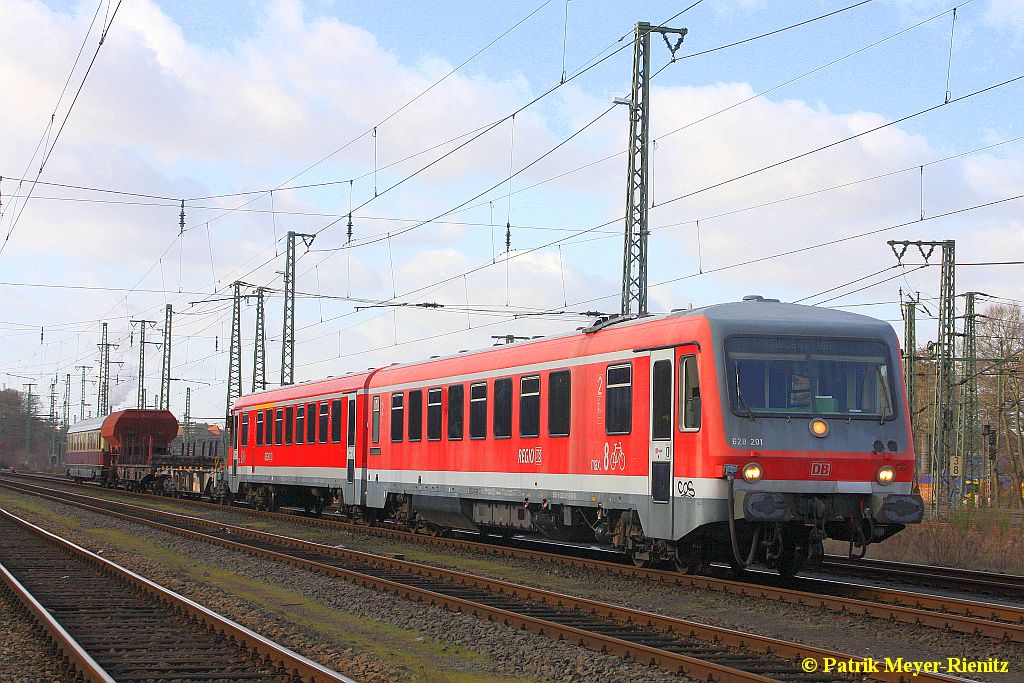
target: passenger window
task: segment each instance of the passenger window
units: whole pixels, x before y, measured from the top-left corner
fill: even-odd
[[[512,431],[512,382],[510,378],[494,380],[494,405],[493,430],[495,438],[510,438]]]
[[[316,426],[317,422],[316,407],[316,403],[308,403],[306,406],[306,442],[309,444],[316,444]]]
[[[342,431],[342,403],[340,399],[331,400],[331,443],[340,443]]]
[[[538,437],[540,424],[540,375],[520,378],[519,432],[521,437]]]
[[[482,439],[486,438],[487,404],[487,384],[484,382],[471,385],[470,406],[470,439]]]
[[[319,403],[318,443],[324,444],[328,442],[329,408],[329,404],[326,400]]]
[[[436,441],[441,439],[442,424],[442,390],[439,388],[428,389],[427,396],[427,438],[431,441]]]
[[[651,435],[653,440],[669,440],[671,436],[672,396],[672,364],[670,359],[662,359],[654,362],[652,370],[652,380]]]
[[[423,394],[422,390],[409,391],[408,400],[408,438],[410,442],[416,442],[421,441],[422,435],[422,426]]]
[[[680,368],[679,426],[681,431],[698,431],[701,426],[701,401],[699,375],[697,365],[697,359],[695,355],[688,355],[680,358],[679,364]]]
[[[293,431],[294,408],[292,406],[288,406],[285,411],[285,445],[292,445],[294,432]]]
[[[464,385],[453,385],[448,388],[448,440],[463,440],[464,422]]]
[[[296,410],[295,444],[301,445],[304,443],[305,427],[305,405],[297,405]]]
[[[632,367],[629,363],[607,367],[606,375],[606,434],[611,435],[629,434],[631,430],[632,404]]]
[[[380,431],[381,398],[379,395],[378,395],[374,395],[372,402],[372,443],[379,443]]]
[[[401,442],[403,439],[404,413],[404,394],[398,392],[391,395],[391,438],[392,442]]]
[[[548,425],[550,436],[568,436],[570,431],[571,399],[571,373],[567,370],[563,371],[551,372],[548,377],[549,384]]]
[[[282,445],[284,416],[284,408],[277,408],[276,410],[274,426],[274,445]]]
[[[264,428],[265,426],[264,441],[265,445],[269,446],[273,445],[273,409],[266,409],[264,415]]]

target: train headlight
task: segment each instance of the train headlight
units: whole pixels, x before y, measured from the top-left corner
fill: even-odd
[[[763,471],[760,465],[756,463],[749,463],[743,468],[742,475],[744,480],[749,483],[754,483],[758,481],[762,478]]]
[[[829,434],[829,426],[825,421],[819,418],[814,418],[809,424],[809,431],[815,436],[819,438],[823,438]]]
[[[888,465],[885,465],[878,470],[877,475],[877,481],[883,485],[887,485],[894,481],[895,476],[895,472],[894,468]]]

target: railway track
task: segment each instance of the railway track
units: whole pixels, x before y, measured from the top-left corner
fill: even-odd
[[[61,491],[4,482],[3,486],[63,503],[273,560],[335,576],[410,599],[483,618],[645,663],[701,680],[720,681],[820,681],[847,680],[841,676],[804,672],[799,663],[805,659],[846,661],[850,655],[660,615],[418,563],[321,544],[200,518]],[[873,680],[903,681],[899,672],[882,672],[870,675]],[[917,675],[917,681],[952,681],[961,679],[935,674]]]
[[[1011,594],[1024,595],[1024,576],[992,573],[958,568],[915,564],[871,559],[852,559],[840,556],[826,556],[822,566],[830,572],[850,576],[911,582],[915,584],[948,588],[952,586],[968,591],[980,592],[988,594]]]
[[[177,681],[266,681],[270,683],[323,682],[354,683],[345,677],[303,657],[179,595],[0,508],[0,573],[5,587],[18,599],[61,652],[66,663],[82,680],[109,682],[170,680]]]
[[[740,581],[726,578],[686,575],[670,570],[638,568],[628,564],[466,539],[430,536],[393,528],[361,525],[324,517],[314,517],[286,512],[268,512],[245,507],[232,507],[231,510],[252,516],[278,519],[325,527],[340,527],[362,533],[394,538],[412,539],[425,544],[464,549],[496,555],[525,558],[563,565],[593,569],[708,591],[725,592],[757,599],[818,608],[844,614],[850,614],[986,637],[999,641],[1024,642],[1024,608],[988,602],[815,578],[781,579],[773,574],[750,573],[749,580]],[[223,506],[203,501],[188,500],[188,505],[221,511]],[[150,494],[126,493],[132,497],[144,500],[163,500]],[[65,481],[58,481],[63,485],[78,486]]]

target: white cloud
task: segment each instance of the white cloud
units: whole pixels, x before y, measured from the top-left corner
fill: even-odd
[[[331,17],[309,19],[298,0],[272,2],[251,34],[215,50],[197,45],[152,1],[124,4],[43,179],[180,197],[272,186],[355,137],[452,68],[444,57],[400,58],[369,32]],[[267,196],[233,213],[190,207],[185,237],[153,265],[177,234],[178,208],[51,201],[46,196],[98,198],[93,194],[39,186],[1,261],[8,279],[131,287],[176,290],[206,292],[237,279],[279,287],[281,240],[287,231],[313,232],[328,224],[329,217],[248,213],[271,208]],[[488,344],[492,334],[548,334],[572,329],[579,320],[510,319],[459,309],[470,306],[617,310],[622,237],[612,236],[518,256],[411,298],[452,304],[454,312],[401,309],[354,313],[350,301],[300,299],[298,306],[298,377],[309,378]],[[812,156],[653,210],[653,227],[701,218],[700,257],[705,270],[912,219],[919,213],[919,178],[916,171],[727,216],[713,216],[919,164],[955,152],[916,130],[896,125]],[[486,195],[478,208],[450,215],[450,220],[484,225],[432,224],[370,246],[328,254],[345,240],[345,220],[324,231],[300,262],[298,290],[383,299],[420,288],[487,262],[504,249],[504,224],[584,229],[622,216],[625,156],[489,205],[507,186]],[[753,95],[753,85],[725,80],[703,86],[654,88],[655,201],[680,196],[886,122],[872,109],[846,111],[797,98],[762,98],[667,137],[665,133]],[[958,237],[963,255],[1022,250],[1011,206],[909,229],[651,289],[651,309],[664,310],[731,299],[753,291],[790,300],[892,264],[885,239]],[[28,0],[10,0],[12,21],[0,23],[0,92],[8,93],[0,146],[20,166],[29,159],[92,14],[89,7],[70,17]],[[520,73],[497,79],[483,69],[456,74],[377,130],[379,167],[506,115],[541,90]],[[367,216],[425,219],[440,214],[501,179],[508,169],[511,126],[507,123],[356,213],[355,240],[399,230],[409,222],[370,220]],[[1020,192],[1024,177],[1020,152],[1008,149],[926,168],[925,209],[928,215]],[[104,317],[126,342],[128,316],[161,317],[164,295],[114,292],[48,292],[3,297],[0,319],[58,322]],[[177,316],[174,364],[180,375],[215,383],[224,381],[231,316],[226,301],[189,305],[203,296],[170,294]],[[608,95],[573,82],[545,103],[516,117],[514,165],[519,169],[608,106]],[[625,148],[626,112],[621,107],[552,156],[512,181],[513,191]],[[694,225],[652,232],[650,281],[693,275],[699,267]],[[49,373],[58,357],[74,366],[73,340],[86,363],[93,360],[95,327],[76,337],[65,332],[63,349],[20,342],[0,358],[0,370]],[[348,185],[332,185],[315,190],[274,192],[278,211],[344,214],[350,205]],[[373,138],[366,136],[296,183],[373,174]],[[379,191],[450,149],[451,145],[377,173]],[[512,235],[514,255],[567,233],[516,228]],[[223,410],[223,386],[194,385],[193,396],[209,415]],[[252,349],[253,309],[243,309],[243,386],[248,389]],[[963,281],[1011,291],[1012,273],[966,274]],[[272,341],[281,335],[280,297],[268,301],[267,324]],[[356,206],[373,195],[373,178],[356,181],[351,194]],[[124,343],[114,354],[129,377],[137,350]],[[281,350],[275,341],[268,346],[268,377],[276,378]],[[254,197],[202,200],[203,206],[233,208]],[[150,360],[148,385],[157,387],[158,361]],[[935,278],[925,270],[912,284],[924,288]],[[117,398],[134,403],[130,385]],[[8,207],[13,183],[1,186]],[[411,340],[448,333],[426,343]]]

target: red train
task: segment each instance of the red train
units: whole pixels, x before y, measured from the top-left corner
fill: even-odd
[[[178,431],[178,422],[170,411],[152,409],[127,409],[104,416],[78,422],[69,428],[66,443],[65,470],[70,477],[80,481],[91,480],[110,487],[116,486],[162,493],[179,493],[200,494],[210,491],[218,464],[213,457],[204,453],[179,456],[172,454],[170,446]]]
[[[233,406],[234,447],[219,491],[267,507],[298,504],[319,511],[334,501],[353,516],[371,521],[388,519],[435,532],[450,528],[537,533],[559,539],[585,539],[622,548],[639,564],[674,562],[681,570],[698,571],[708,560],[728,560],[738,567],[757,560],[790,575],[820,556],[823,538],[845,539],[862,548],[922,519],[923,501],[911,491],[914,455],[896,337],[890,325],[861,315],[749,297],[742,301],[641,319],[602,321],[577,333],[369,371],[240,397]]]

